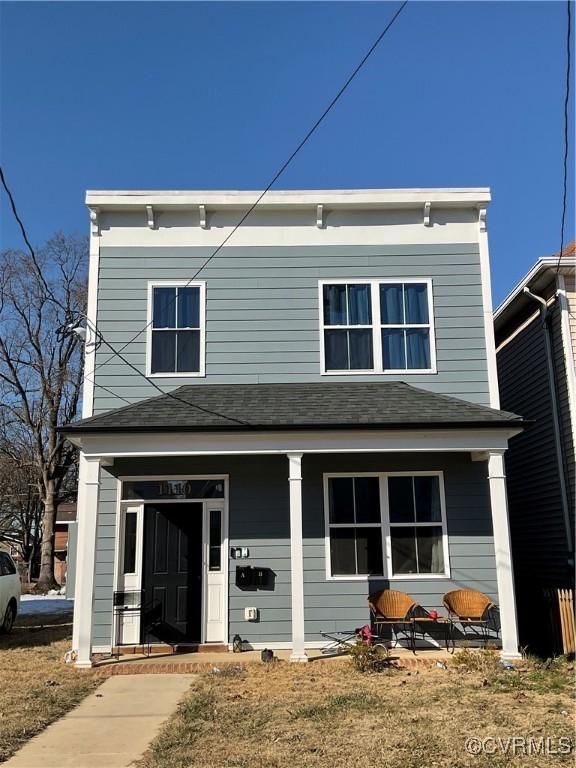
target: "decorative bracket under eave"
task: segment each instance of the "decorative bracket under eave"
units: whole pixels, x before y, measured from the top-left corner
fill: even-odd
[[[98,237],[100,233],[99,228],[99,219],[98,221],[99,213],[99,208],[95,207],[96,208],[90,208],[89,211],[91,226],[91,234]]]
[[[319,229],[324,227],[324,215],[323,206],[322,204],[318,204],[316,210],[316,225]]]
[[[487,232],[487,224],[486,220],[487,210],[485,207],[479,206],[478,209],[478,216],[479,228],[480,232]]]
[[[147,205],[146,207],[147,219],[148,228],[153,229],[155,228],[154,214],[154,210],[152,205]]]
[[[205,205],[199,205],[198,207],[199,211],[200,227],[204,229],[208,229],[206,211]]]
[[[430,216],[431,212],[431,202],[425,202],[424,207],[423,222],[424,226],[430,227],[432,225]]]

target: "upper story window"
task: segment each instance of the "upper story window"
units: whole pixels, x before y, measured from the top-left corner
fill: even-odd
[[[205,283],[190,283],[166,283],[149,285],[148,374],[152,376],[204,376],[205,296]]]
[[[368,280],[364,281],[328,280],[320,282],[322,314],[322,373],[434,373],[436,369],[432,297],[432,282],[428,279],[405,279],[401,280]]]

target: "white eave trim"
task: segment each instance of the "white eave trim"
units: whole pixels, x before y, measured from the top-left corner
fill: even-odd
[[[519,296],[523,294],[523,290],[525,286],[529,285],[541,274],[551,269],[556,270],[558,263],[558,256],[549,256],[540,258],[531,269],[512,290],[500,304],[494,312],[493,316],[495,323],[513,301]],[[572,271],[576,266],[576,257],[569,256],[565,256],[561,259],[560,266],[560,273],[567,269]]]
[[[289,190],[268,192],[258,205],[259,209],[307,207],[321,205],[336,209],[358,208],[367,209],[417,207],[423,209],[426,203],[452,207],[472,207],[490,202],[491,194],[489,188],[445,188],[419,189],[362,189],[340,190]],[[116,210],[149,205],[163,208],[186,207],[198,209],[201,205],[209,209],[226,207],[240,209],[252,206],[263,192],[234,190],[228,191],[196,191],[176,190],[168,191],[140,190],[89,190],[86,194],[86,204],[90,207],[96,206],[101,209]]]
[[[130,434],[68,435],[68,439],[80,448],[86,457],[140,457],[202,455],[280,454],[293,452],[308,453],[415,452],[473,452],[495,450],[506,450],[509,439],[520,432],[523,428],[511,424],[509,428],[501,428],[429,430],[335,430],[270,432],[190,433],[140,433]]]

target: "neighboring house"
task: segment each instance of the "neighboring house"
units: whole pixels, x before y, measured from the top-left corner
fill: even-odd
[[[229,646],[238,634],[247,647],[290,648],[293,660],[306,660],[306,649],[323,645],[322,632],[354,628],[369,622],[368,593],[386,586],[411,593],[424,607],[442,610],[442,594],[459,587],[479,589],[499,603],[503,654],[515,657],[518,649],[503,458],[509,439],[522,430],[521,418],[499,410],[486,226],[487,189],[272,191],[232,236],[232,229],[258,196],[251,192],[88,192],[91,227],[88,321],[105,339],[88,338],[83,420],[63,429],[81,449],[78,506],[78,548],[73,644],[80,667],[118,645],[145,642]],[[113,354],[107,342],[123,352],[124,360]],[[168,394],[159,396],[151,381]],[[223,249],[213,252],[231,234]]]
[[[502,407],[522,414],[531,424],[525,431],[512,439],[506,458],[511,529],[521,638],[521,643],[543,650],[551,648],[550,621],[534,621],[534,615],[544,615],[543,590],[574,587],[574,504],[576,496],[574,450],[576,427],[576,382],[575,369],[576,335],[575,246],[573,241],[564,251],[559,261],[558,254],[540,259],[496,310],[494,317],[498,369]]]
[[[75,527],[76,523],[76,503],[63,502],[58,505],[55,526],[54,549],[54,568],[56,581],[61,585],[67,584],[68,571],[69,567],[68,561],[70,553],[74,551],[69,545],[69,541],[71,537],[71,529]]]

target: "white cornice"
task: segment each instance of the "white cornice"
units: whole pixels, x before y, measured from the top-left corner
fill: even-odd
[[[451,207],[474,207],[481,204],[484,208],[491,200],[490,190],[486,188],[434,189],[362,189],[340,190],[285,190],[268,192],[258,205],[259,209],[303,208],[321,205],[334,209],[359,208],[366,209],[423,207],[427,203]],[[104,210],[119,210],[147,206],[153,206],[165,209],[176,208],[196,208],[204,205],[206,209],[225,208],[243,209],[251,206],[262,193],[258,191],[135,191],[119,190],[105,191],[89,190],[86,194],[86,204],[90,207],[98,206]]]

